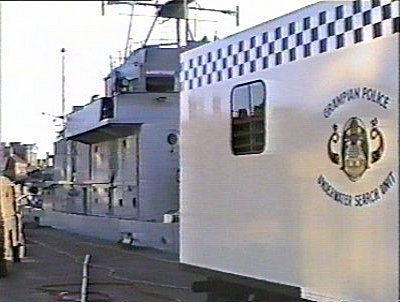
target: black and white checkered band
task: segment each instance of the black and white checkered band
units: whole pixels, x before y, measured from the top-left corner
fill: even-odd
[[[189,58],[181,62],[181,69],[180,78],[183,90],[189,90],[232,78],[236,78],[247,74],[315,56],[319,54],[330,52],[352,45],[391,35],[400,32],[400,0],[357,0],[342,4],[332,5],[332,9],[320,11],[318,14],[294,20],[288,24],[276,27],[273,31],[262,31],[262,26],[259,33],[247,38],[228,45],[224,47],[216,48],[204,54]]]

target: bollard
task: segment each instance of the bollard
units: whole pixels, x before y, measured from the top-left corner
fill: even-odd
[[[88,289],[88,280],[89,278],[88,269],[90,258],[91,257],[90,254],[86,254],[84,259],[83,266],[82,278],[81,295],[81,302],[87,302],[88,294],[87,287]]]

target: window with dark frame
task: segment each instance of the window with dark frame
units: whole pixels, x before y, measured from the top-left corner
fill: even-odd
[[[265,148],[265,139],[266,133],[265,129],[266,93],[265,84],[261,81],[255,81],[235,86],[233,89],[231,95],[231,148],[234,155],[258,154],[263,152]]]

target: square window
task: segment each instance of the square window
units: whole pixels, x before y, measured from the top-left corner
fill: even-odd
[[[268,67],[268,57],[264,57],[263,60],[263,69],[269,68]]]
[[[249,53],[249,51],[248,50],[244,52],[244,61],[247,62],[249,61],[249,56],[250,58]]]
[[[243,51],[244,47],[244,41],[240,41],[239,44],[238,50],[239,52]]]
[[[276,53],[275,58],[275,65],[280,65],[282,62],[282,53],[278,52],[280,53]]]
[[[232,50],[233,46],[231,45],[229,45],[228,48],[228,55],[232,55]]]
[[[371,11],[367,11],[363,13],[363,24],[364,26],[370,24],[371,24]]]
[[[379,6],[380,6],[380,0],[372,0],[372,8]]]
[[[251,36],[250,43],[250,48],[254,48],[256,44],[256,38],[254,35],[252,38]]]
[[[361,12],[361,0],[355,0],[357,1],[353,1],[353,14],[357,14],[357,13]]]
[[[239,66],[239,74],[240,76],[244,74],[244,66],[245,65],[241,64]]]
[[[391,17],[391,8],[390,4],[389,4],[382,6],[382,18],[383,20],[390,19]]]
[[[260,58],[262,55],[262,50],[261,46],[258,46],[256,49],[256,58]]]
[[[255,81],[235,86],[232,91],[231,96],[231,149],[234,155],[239,156],[241,155],[262,153],[265,149],[266,123],[266,117],[265,112],[266,104],[266,95],[264,82],[259,81]]]
[[[354,35],[354,39],[355,43],[358,43],[362,41],[363,39],[362,34],[362,30],[361,28],[356,30],[355,29]]]
[[[393,33],[399,33],[400,31],[400,17],[397,17],[393,19]]]
[[[337,49],[343,47],[344,45],[344,34],[341,34],[337,36],[336,47]]]
[[[319,24],[321,25],[326,23],[326,12],[320,12],[319,15]]]
[[[353,26],[352,19],[352,17],[349,17],[345,18],[345,31],[349,31],[352,30]]]
[[[282,35],[281,32],[281,28],[279,27],[275,29],[275,39],[280,39]]]
[[[310,17],[307,17],[303,19],[303,30],[306,30],[310,28],[310,22],[311,24],[310,20]]]
[[[264,32],[262,38],[263,45],[264,44],[268,43],[268,32]]]
[[[296,33],[296,46],[301,46],[299,45],[303,44],[303,37],[302,33],[298,33],[297,35]]]
[[[270,42],[269,45],[269,54],[270,54],[274,53],[275,49],[274,51],[274,42]]]
[[[342,19],[343,17],[343,5],[336,7],[335,11],[336,13],[336,20]]]
[[[227,58],[224,58],[222,62],[223,68],[223,69],[227,68]]]
[[[250,64],[250,72],[254,72],[256,70],[256,66],[255,61],[251,61]]]
[[[320,53],[326,52],[327,50],[327,39],[324,39],[319,42],[319,47]]]
[[[311,54],[311,47],[309,43],[307,44],[305,44],[304,47],[304,57],[309,57]]]
[[[289,35],[293,35],[295,32],[295,22],[291,22],[289,25]]]
[[[318,40],[318,28],[313,28],[311,31],[311,40],[314,41]]]
[[[289,54],[289,60],[292,61],[296,60],[296,49],[290,49]]]
[[[382,25],[381,23],[377,23],[373,25],[373,38],[376,38],[382,36]]]
[[[327,29],[328,33],[328,37],[335,35],[335,24],[336,23],[332,22],[328,24],[328,28]]]
[[[286,50],[288,47],[288,38],[286,37],[282,39],[282,50]]]

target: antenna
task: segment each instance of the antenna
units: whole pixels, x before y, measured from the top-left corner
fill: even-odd
[[[226,10],[203,8],[194,0],[170,0],[163,4],[159,4],[157,0],[153,3],[148,3],[154,0],[135,0],[133,1],[106,1],[108,2],[102,1],[102,14],[104,16],[105,4],[109,5],[124,4],[131,6],[130,20],[128,30],[128,35],[125,50],[125,54],[124,58],[126,59],[129,46],[132,24],[133,13],[134,5],[150,6],[155,7],[157,11],[152,24],[142,47],[146,46],[154,29],[154,28],[159,17],[170,19],[176,19],[176,27],[177,43],[178,47],[181,46],[181,19],[184,19],[185,31],[185,36],[184,43],[185,45],[190,35],[193,40],[193,34],[189,26],[189,10],[193,10],[213,12],[221,13],[236,16],[236,26],[239,26],[239,6],[236,6],[236,10]],[[188,6],[193,3],[198,6],[195,7]],[[194,37],[196,34],[196,22],[195,25]]]

